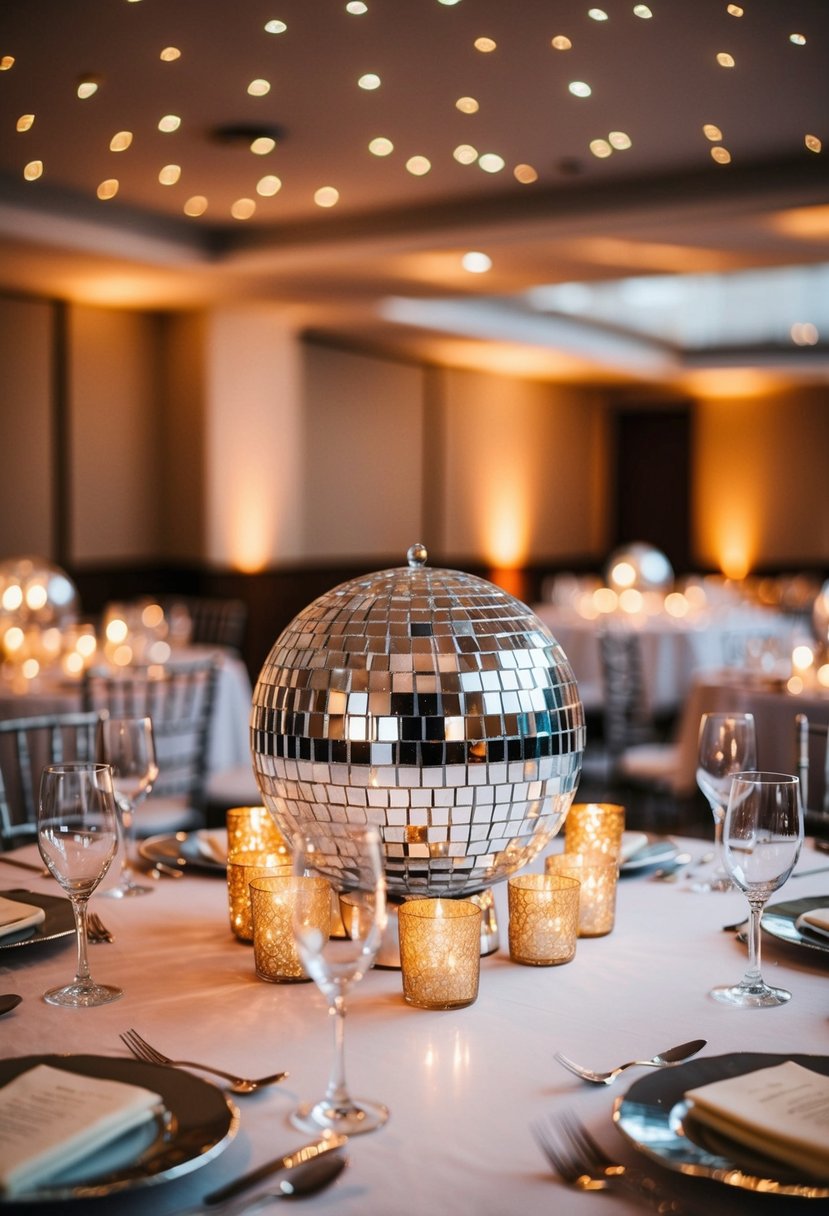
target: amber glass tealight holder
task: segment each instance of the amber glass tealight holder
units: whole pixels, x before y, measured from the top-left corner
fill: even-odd
[[[545,873],[557,874],[577,879],[580,884],[578,937],[594,937],[608,934],[613,930],[615,920],[616,895],[619,864],[617,858],[596,852],[587,853],[565,852],[548,856],[545,863]]]
[[[294,916],[298,898],[301,898],[303,927],[318,931],[323,938],[330,936],[332,903],[330,884],[320,877],[292,875],[254,877],[249,884],[252,918],[255,971],[259,978],[274,983],[299,982],[310,979],[304,968],[297,949],[294,931]]]
[[[554,966],[570,962],[575,954],[578,934],[580,882],[576,879],[563,875],[545,873],[512,876],[508,881],[509,934],[509,951],[511,960],[521,964],[537,966]]]
[[[565,851],[572,853],[600,852],[618,858],[620,854],[625,823],[625,807],[619,804],[590,802],[586,803],[574,803],[569,809],[565,823]]]
[[[237,851],[229,854],[227,870],[228,905],[231,928],[236,937],[245,942],[253,942],[253,929],[249,885],[252,879],[267,876],[290,875],[292,871],[292,863],[283,854],[258,851]]]
[[[401,968],[404,999],[411,1005],[430,1010],[452,1010],[472,1004],[477,999],[480,967],[481,935],[481,908],[470,900],[434,899],[410,899],[399,906],[398,917]]]
[[[226,821],[228,844],[228,853],[243,851],[256,851],[283,854],[286,861],[289,854],[287,843],[277,827],[271,814],[265,806],[241,806],[230,808],[226,812]]]

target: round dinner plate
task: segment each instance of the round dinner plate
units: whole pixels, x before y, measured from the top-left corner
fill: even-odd
[[[22,930],[17,934],[10,934],[0,938],[0,946],[3,950],[51,941],[61,938],[75,935],[75,921],[71,903],[68,898],[41,894],[19,889],[0,891],[2,896],[11,900],[42,908],[46,914],[44,920],[37,925]]]
[[[817,908],[829,906],[829,895],[807,897],[766,905],[761,918],[761,928],[771,935],[786,942],[821,952],[829,956],[829,939],[800,928],[797,923],[798,919],[803,913],[811,911]]]
[[[669,840],[649,839],[648,843],[639,848],[620,864],[620,875],[636,873],[644,869],[671,862],[679,853],[678,847]]]
[[[620,1131],[637,1150],[668,1168],[686,1174],[705,1177],[745,1190],[815,1199],[829,1197],[829,1184],[808,1179],[792,1167],[779,1163],[690,1119],[685,1093],[690,1089],[792,1060],[805,1068],[829,1076],[829,1057],[817,1055],[734,1053],[728,1055],[698,1058],[681,1065],[661,1070],[637,1080],[614,1104],[613,1119]]]
[[[162,834],[149,837],[139,843],[139,855],[153,864],[160,862],[180,869],[191,868],[224,875],[226,871],[226,865],[209,856],[202,848],[197,832],[182,832]]]
[[[96,1197],[171,1180],[206,1164],[224,1150],[238,1131],[239,1113],[216,1086],[186,1071],[125,1058],[84,1055],[42,1055],[0,1059],[0,1087],[40,1063],[81,1075],[124,1082],[148,1089],[162,1096],[163,1110],[156,1121],[125,1135],[87,1161],[79,1163],[58,1180],[11,1198],[9,1204],[48,1202]],[[0,1198],[0,1210],[6,1204]]]

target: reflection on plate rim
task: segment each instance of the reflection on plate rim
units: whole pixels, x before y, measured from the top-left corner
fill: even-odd
[[[199,853],[193,859],[183,856],[181,849],[177,858],[153,850],[155,846],[162,842],[173,841],[188,842],[195,837],[195,833],[182,832],[172,833],[158,833],[139,842],[138,852],[141,857],[155,864],[160,862],[166,865],[174,866],[182,870],[190,868],[200,869],[214,873],[226,873],[226,866]]]
[[[805,906],[810,904],[812,908],[825,905],[828,901],[827,896],[813,896],[811,897],[802,897],[773,904],[766,905],[761,918],[761,928],[777,940],[796,946],[801,946],[824,953],[829,953],[829,940],[824,942],[817,938],[807,937],[795,924],[796,918],[781,912],[780,909],[795,904],[802,905],[802,911],[811,910]],[[792,931],[784,934],[777,927],[781,921]]]
[[[74,915],[69,899],[30,891],[23,888],[16,888],[0,892],[0,894],[8,898],[15,898],[36,907],[42,907],[46,912],[46,919],[38,926],[34,926],[33,932],[27,936],[16,940],[6,940],[0,937],[0,950],[13,949],[39,943],[46,943],[70,936],[74,937],[76,932]],[[53,932],[38,933],[38,929],[44,926],[47,922],[51,911],[56,914],[64,911],[63,903],[68,910],[68,920],[67,927]],[[60,904],[50,909],[48,905],[44,906],[40,901],[45,899],[49,901],[59,900]]]
[[[773,1178],[762,1178],[724,1157],[718,1157],[687,1137],[675,1133],[678,1144],[690,1145],[689,1151],[705,1152],[708,1157],[721,1161],[721,1165],[715,1166],[689,1156],[686,1161],[667,1157],[636,1138],[624,1123],[624,1106],[626,1102],[635,1103],[634,1091],[645,1082],[652,1086],[657,1075],[673,1084],[683,1072],[691,1072],[701,1064],[710,1065],[722,1061],[733,1061],[743,1055],[748,1058],[768,1061],[757,1066],[768,1067],[790,1060],[803,1061],[818,1059],[829,1061],[829,1057],[818,1053],[774,1053],[746,1052],[710,1057],[701,1057],[657,1074],[652,1074],[634,1081],[625,1093],[615,1099],[612,1114],[613,1122],[631,1146],[648,1158],[668,1169],[688,1176],[703,1177],[737,1188],[759,1193],[794,1196],[806,1199],[829,1198],[829,1183],[817,1182],[781,1183]],[[678,1103],[671,1106],[658,1107],[650,1103],[648,1109],[659,1110],[667,1129],[672,1127],[673,1121],[671,1117]],[[728,1076],[744,1074],[728,1072]]]
[[[107,1066],[123,1066],[134,1072],[136,1066],[153,1070],[155,1076],[166,1073],[188,1078],[186,1084],[193,1082],[219,1094],[227,1110],[228,1121],[224,1134],[207,1149],[156,1173],[98,1183],[94,1179],[62,1187],[44,1187],[14,1195],[7,1201],[0,1197],[0,1211],[8,1204],[21,1204],[32,1205],[94,1198],[123,1193],[167,1182],[183,1176],[208,1163],[221,1153],[234,1138],[238,1130],[240,1119],[238,1108],[213,1084],[191,1073],[172,1069],[131,1058],[101,1056],[90,1053],[44,1053],[19,1057],[2,1057],[0,1064],[35,1063],[59,1061],[101,1061]],[[170,1111],[168,1094],[161,1093],[165,1108]],[[161,1089],[157,1079],[152,1082],[156,1089]],[[78,1075],[100,1075],[96,1072],[82,1073]]]

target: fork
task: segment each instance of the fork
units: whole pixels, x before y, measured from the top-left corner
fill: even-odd
[[[108,942],[112,942],[114,938],[111,932],[105,925],[99,916],[95,912],[91,910],[87,912],[87,940],[92,943]]]
[[[644,1067],[663,1068],[672,1066],[683,1062],[703,1049],[708,1044],[705,1039],[698,1039],[672,1047],[648,1059],[639,1059],[625,1062],[606,1072],[597,1072],[578,1064],[560,1052],[555,1053],[555,1059],[570,1072],[591,1083],[609,1085],[624,1071],[633,1067]]]
[[[559,1120],[537,1121],[530,1126],[534,1137],[549,1162],[566,1184],[582,1191],[619,1189],[640,1200],[664,1216],[681,1216],[688,1211],[683,1204],[667,1192],[659,1182],[640,1171],[613,1162],[589,1132],[573,1117],[565,1117]]]
[[[231,1091],[238,1094],[249,1094],[263,1087],[280,1081],[288,1075],[285,1071],[254,1079],[244,1078],[214,1067],[186,1060],[174,1060],[164,1055],[154,1048],[132,1028],[119,1036],[134,1056],[147,1062],[166,1066],[187,1068],[210,1073],[222,1078],[227,1081]]]

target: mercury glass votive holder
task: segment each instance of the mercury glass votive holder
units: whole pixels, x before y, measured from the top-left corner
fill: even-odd
[[[310,979],[303,966],[297,949],[293,925],[297,901],[301,899],[302,925],[319,932],[324,940],[330,935],[332,902],[330,884],[320,877],[291,875],[253,877],[249,885],[253,933],[254,961],[257,977],[270,982],[301,982]]]
[[[292,875],[292,863],[283,854],[260,851],[238,851],[229,853],[227,868],[228,905],[231,928],[236,937],[245,942],[253,942],[253,929],[249,885],[254,878],[269,876]]]
[[[508,881],[509,928],[508,933],[510,958],[517,963],[536,966],[552,966],[567,963],[575,956],[578,933],[580,881],[564,875],[545,873],[512,876]]]
[[[599,852],[616,857],[620,856],[625,820],[625,808],[617,803],[572,803],[565,822],[565,851],[573,853]]]
[[[616,895],[619,866],[617,858],[598,852],[566,852],[548,856],[545,862],[545,872],[577,879],[580,883],[578,937],[594,937],[608,934],[612,931],[615,921]]]
[[[481,908],[470,900],[456,900],[441,898],[408,899],[398,909],[400,956],[404,1000],[411,1005],[430,1010],[452,1010],[472,1004],[477,998],[479,981],[481,942]]]
[[[259,851],[284,854],[286,860],[288,856],[287,843],[277,827],[269,811],[263,806],[241,806],[230,808],[226,812],[226,822],[228,842],[228,852],[241,851]]]

